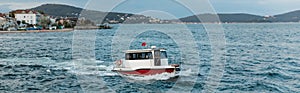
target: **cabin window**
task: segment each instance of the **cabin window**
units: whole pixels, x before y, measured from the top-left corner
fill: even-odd
[[[160,59],[166,59],[167,58],[167,54],[166,51],[161,51],[160,57],[162,58]]]
[[[152,52],[143,52],[141,53],[126,53],[125,58],[126,56],[126,60],[141,60],[148,59],[152,59]]]
[[[131,54],[133,55],[132,58],[133,59],[137,59],[137,54]]]

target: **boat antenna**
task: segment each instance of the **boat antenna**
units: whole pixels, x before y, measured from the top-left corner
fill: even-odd
[[[149,42],[149,38],[146,37],[146,42]],[[149,46],[146,46],[146,48],[149,48]]]

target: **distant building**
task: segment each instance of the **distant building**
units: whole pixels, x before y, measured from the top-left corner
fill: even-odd
[[[6,14],[0,13],[0,17],[5,18],[6,16]]]
[[[0,13],[0,26],[6,19],[6,15],[2,13]]]
[[[14,18],[18,21],[22,22],[24,21],[29,24],[36,24],[38,23],[38,19],[40,15],[40,13],[36,11],[28,10],[16,10],[11,12],[14,16]]]
[[[6,18],[0,16],[0,25],[7,20],[6,19]]]
[[[1,13],[0,14],[0,30],[3,30],[3,27],[6,21],[6,15]]]

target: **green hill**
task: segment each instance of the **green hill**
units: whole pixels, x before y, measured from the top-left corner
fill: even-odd
[[[255,15],[247,14],[217,14],[220,20],[220,21],[225,23],[226,22],[230,23],[235,22],[247,22],[245,23],[250,22],[267,22],[267,20],[264,20],[264,17]],[[195,15],[187,17],[181,18],[179,19],[183,22],[201,22],[198,18],[198,17],[202,19],[205,19],[205,22],[218,22],[217,20],[213,20],[216,18],[212,18],[216,15],[210,14],[198,14],[200,15]]]
[[[143,15],[139,15],[127,13],[108,12],[104,12],[92,10],[87,10],[80,8],[72,6],[59,4],[45,4],[31,9],[34,10],[41,11],[48,15],[56,17],[74,17],[78,18],[79,17],[83,17],[88,19],[98,24],[102,22],[103,23],[125,23],[123,22],[130,23],[152,23],[148,20],[154,19]],[[221,22],[236,23],[240,23],[240,22],[244,23],[265,22],[299,22],[300,20],[300,9],[299,11],[295,11],[287,13],[276,15],[270,17],[266,17],[257,15],[241,13],[231,14],[217,14]],[[215,20],[211,20],[214,15],[210,14],[201,14],[197,15],[194,15],[178,19],[183,22],[202,22],[196,17],[200,17],[206,20],[206,22],[218,22]],[[171,24],[174,20],[168,20]]]
[[[137,19],[129,22],[131,22],[131,23],[147,21],[150,20],[150,17],[148,17],[141,15],[136,15],[128,13],[107,12],[104,12],[92,10],[87,10],[80,8],[72,6],[59,4],[45,4],[34,8],[31,8],[31,10],[41,11],[46,14],[50,16],[57,17],[57,18],[62,17],[74,17],[78,18],[80,17],[88,19],[98,24],[102,22],[103,23],[122,23],[124,22],[126,18],[132,17],[136,17],[131,19]],[[141,18],[143,19],[138,19]]]
[[[300,20],[300,10],[296,10],[298,11],[294,11],[282,14],[276,15],[273,17],[272,21],[277,22],[299,22]]]

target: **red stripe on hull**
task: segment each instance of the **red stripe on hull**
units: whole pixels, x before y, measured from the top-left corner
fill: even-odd
[[[127,75],[152,75],[159,74],[167,72],[168,73],[173,73],[175,70],[175,68],[168,68],[166,69],[140,69],[133,71],[118,71],[119,73]]]

